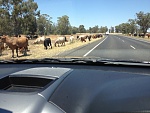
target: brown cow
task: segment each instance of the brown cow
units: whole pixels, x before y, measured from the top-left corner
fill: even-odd
[[[1,39],[1,36],[0,38],[0,57],[2,54],[3,49],[4,51],[4,44]]]
[[[86,42],[87,36],[85,35],[81,35],[77,38],[83,42]]]
[[[28,39],[25,37],[19,37],[21,38],[14,37],[10,38],[6,36],[4,36],[0,39],[2,39],[2,42],[6,43],[12,51],[12,58],[14,58],[14,51],[16,48],[16,53],[18,58],[18,49],[23,48],[24,48],[25,52],[24,51],[24,55],[28,54],[26,52],[28,48]]]
[[[150,37],[150,33],[146,34],[147,37],[148,35],[148,39]]]
[[[96,35],[93,35],[92,38],[95,39],[97,38]]]

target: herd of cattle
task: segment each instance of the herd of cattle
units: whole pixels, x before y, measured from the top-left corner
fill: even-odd
[[[138,37],[136,36],[141,37],[145,38],[143,37],[146,36],[142,33],[138,33],[140,34],[135,33],[133,34],[129,33],[129,36],[133,36]],[[150,37],[150,33],[147,33],[146,35],[149,39]]]
[[[17,58],[18,56],[18,51],[25,55],[27,55],[28,47],[29,45],[28,40],[32,39],[31,38],[30,36],[17,36],[11,37],[3,35],[4,36],[0,36],[0,56],[2,55],[2,51],[7,50],[7,48],[10,48],[12,51],[12,58],[14,58],[14,52],[16,49]],[[77,35],[76,39],[75,36],[71,35],[69,38],[69,42],[72,43],[76,40],[79,40],[83,42],[87,42],[85,41],[87,40],[91,41],[91,38],[96,39],[94,38],[99,38],[103,36],[102,34],[96,34],[92,35]],[[36,38],[33,43],[34,44],[43,44],[45,49],[48,49],[48,45],[52,50],[52,42],[51,38],[47,38],[44,36],[39,36],[41,37],[36,37]],[[59,38],[58,36],[54,42],[55,47],[60,46],[60,45],[62,46],[64,45],[65,47],[65,42],[68,42],[67,38],[65,37],[67,36],[59,36]]]

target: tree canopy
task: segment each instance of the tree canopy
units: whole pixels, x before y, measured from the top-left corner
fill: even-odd
[[[44,14],[40,14],[40,12],[38,9],[38,4],[32,0],[0,0],[0,34],[12,35],[23,34],[27,35],[28,34],[34,35],[35,34],[43,35],[56,34],[64,35],[68,34],[85,33],[105,33],[108,31],[111,33],[125,33],[123,34],[132,33],[139,33],[141,32],[145,34],[150,27],[150,13],[145,13],[141,11],[138,13],[136,13],[136,19],[130,19],[126,22],[115,26],[110,26],[112,27],[108,29],[108,27],[106,26],[97,25],[93,26],[90,26],[87,30],[83,24],[82,24],[77,27],[75,26],[71,26],[71,24],[69,20],[69,16],[65,15],[62,16],[57,18],[57,22],[56,23],[52,22],[52,18],[50,15]]]

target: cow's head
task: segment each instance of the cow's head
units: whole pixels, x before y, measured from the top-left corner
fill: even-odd
[[[7,38],[4,34],[1,38],[1,41],[5,43],[6,43],[6,38]]]

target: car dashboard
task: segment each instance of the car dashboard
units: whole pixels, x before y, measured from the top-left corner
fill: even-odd
[[[0,93],[0,111],[9,111],[15,113],[30,113],[28,112],[37,113],[74,113],[107,113],[116,112],[120,113],[137,112],[146,112],[150,111],[150,75],[150,71],[148,66],[144,66],[112,65],[89,65],[81,64],[83,65],[73,64],[60,64],[51,63],[47,64],[0,64],[0,82],[1,86]],[[26,86],[22,87],[19,86]]]

